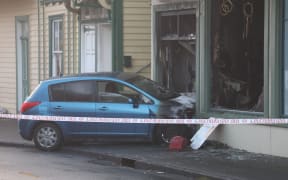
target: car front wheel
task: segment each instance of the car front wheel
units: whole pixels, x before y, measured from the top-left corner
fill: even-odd
[[[36,147],[41,150],[48,151],[52,151],[56,150],[60,148],[62,144],[62,140],[63,140],[61,131],[57,125],[50,123],[41,123],[41,124],[37,126],[34,132],[33,140]]]
[[[174,136],[182,136],[186,138],[188,138],[187,134],[187,130],[188,130],[186,126],[180,125],[158,125],[160,126],[156,126],[154,130],[154,135],[153,139],[154,143],[159,144],[169,144],[171,140]]]

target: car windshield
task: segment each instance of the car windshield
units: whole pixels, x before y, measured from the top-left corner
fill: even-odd
[[[174,91],[168,89],[162,86],[156,82],[142,76],[136,76],[136,77],[129,79],[128,82],[136,86],[152,96],[160,100],[165,100],[177,97],[180,95]]]

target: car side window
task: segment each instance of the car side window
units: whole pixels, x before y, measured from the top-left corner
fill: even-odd
[[[49,91],[50,101],[65,101],[65,95],[64,84],[55,84],[57,85],[52,85],[49,87]]]
[[[127,86],[120,83],[115,82],[111,81],[99,81],[96,86],[97,88],[98,95],[97,100],[98,102],[113,103],[131,103],[136,100],[141,104],[146,104],[143,97],[145,97],[144,96]],[[145,100],[147,101],[147,97]]]
[[[95,90],[94,89],[94,85],[93,81],[77,81],[73,82],[64,83],[53,85],[49,87],[50,91],[50,101],[58,101],[77,102],[93,102],[94,100],[94,94]]]

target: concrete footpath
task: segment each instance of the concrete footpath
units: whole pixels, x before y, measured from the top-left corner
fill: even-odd
[[[67,151],[91,156],[94,158],[108,160],[120,165],[138,169],[156,170],[160,173],[170,172],[185,175],[189,179],[237,179],[266,180],[275,179],[280,180],[288,179],[288,158],[284,158],[246,152],[246,151],[229,148],[222,145],[211,143],[206,143],[199,151],[191,150],[188,146],[184,151],[178,152],[169,151],[167,146],[155,145],[148,143],[139,143],[111,141],[102,141],[100,142],[91,144],[73,145],[67,145],[63,147],[62,151]],[[34,149],[32,142],[22,140],[18,133],[16,120],[0,120],[0,146],[30,147]]]

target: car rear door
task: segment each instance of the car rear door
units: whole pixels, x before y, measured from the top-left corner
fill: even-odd
[[[95,117],[95,81],[81,80],[83,81],[74,81],[65,83],[61,83],[53,85],[49,87],[50,103],[50,111],[51,115],[56,116],[63,116],[86,117]],[[61,122],[62,128],[65,133],[71,134],[86,135],[93,135],[97,131],[97,127],[96,123],[79,122],[75,122]]]

